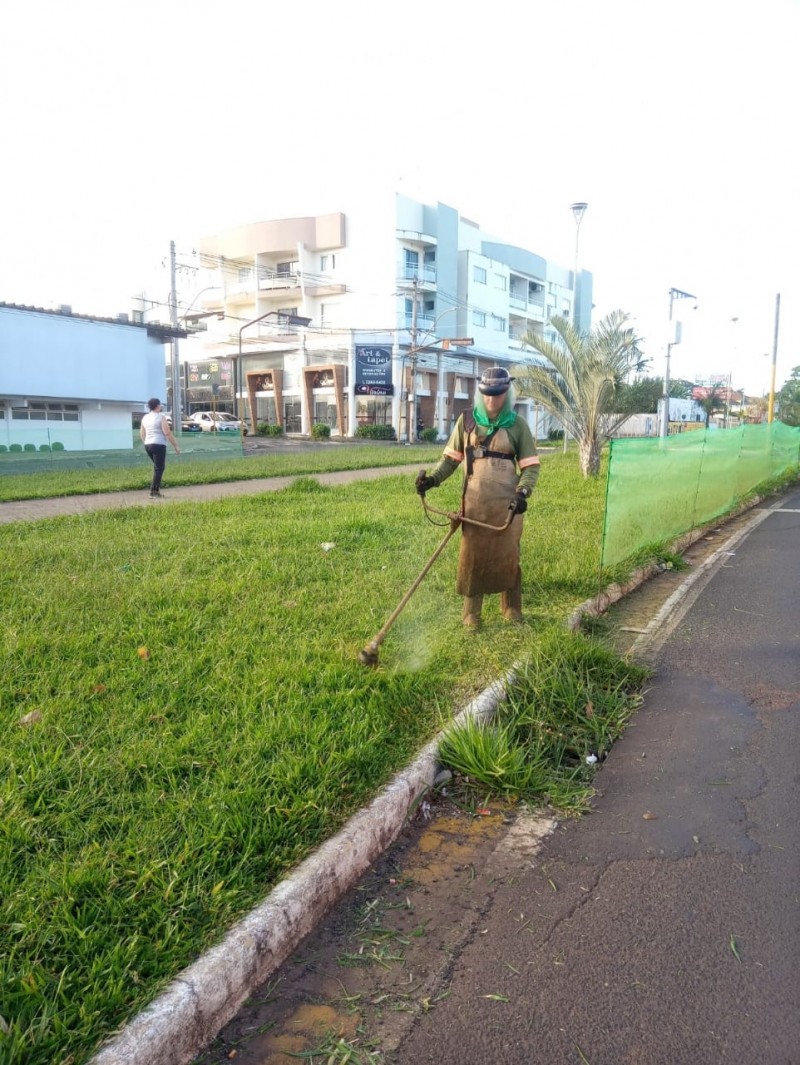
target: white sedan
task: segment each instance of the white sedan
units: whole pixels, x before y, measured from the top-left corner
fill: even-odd
[[[227,412],[200,411],[191,415],[190,421],[199,425],[203,431],[242,432],[242,422]]]

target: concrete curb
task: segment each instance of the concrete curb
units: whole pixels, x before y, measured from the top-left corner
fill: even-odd
[[[450,729],[469,720],[490,720],[515,676],[513,670],[478,695],[405,769],[398,773],[369,806],[355,814],[337,835],[323,844],[257,906],[227,933],[222,941],[182,972],[159,996],[98,1051],[88,1065],[185,1065],[204,1049],[237,1011],[252,991],[266,980],[395,840],[424,793],[431,788],[438,769],[438,745]]]

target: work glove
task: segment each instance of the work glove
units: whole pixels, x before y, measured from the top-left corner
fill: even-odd
[[[527,509],[528,504],[525,496],[521,492],[517,492],[511,501],[508,509],[513,511],[514,514],[523,514]]]
[[[418,475],[415,482],[415,487],[418,494],[423,497],[429,489],[436,487],[436,483],[433,477],[427,475],[425,470],[421,470]]]

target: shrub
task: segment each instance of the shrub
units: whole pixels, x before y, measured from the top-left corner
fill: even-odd
[[[57,441],[52,443],[51,447],[53,451],[64,451],[65,447],[63,443]]]
[[[44,443],[40,445],[38,450],[41,452],[51,452],[51,445],[47,443]]]
[[[30,442],[25,444],[23,448],[24,452],[29,453],[36,452],[36,445]]]
[[[262,422],[257,424],[257,434],[263,436],[279,436],[283,435],[283,426],[275,424],[265,423]]]
[[[9,451],[13,453],[21,453],[23,449],[21,444],[14,443],[9,446]]]
[[[312,426],[311,435],[314,440],[330,440],[331,432],[330,426],[324,423],[317,423]]]
[[[8,447],[4,444],[0,444],[0,453],[5,453],[8,451]]]
[[[434,427],[429,427],[422,430],[419,435],[421,440],[427,443],[436,443],[438,439],[438,430]]]
[[[357,427],[355,434],[357,438],[377,440],[396,440],[396,434],[394,428],[389,425],[363,425]]]
[[[563,440],[564,433],[563,429],[551,429],[548,433],[548,440],[553,441],[559,441]]]

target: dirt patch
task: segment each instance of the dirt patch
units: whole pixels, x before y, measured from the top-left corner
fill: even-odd
[[[446,793],[423,805],[398,842],[267,984],[259,988],[196,1065],[212,1065],[233,1060],[243,1065],[291,1065],[299,1054],[317,1053],[323,1061],[339,1051],[331,1060],[383,1061],[383,1054],[396,1047],[419,1014],[430,1012],[447,996],[448,974],[464,945],[480,933],[480,920],[501,882],[510,877],[555,827],[555,819],[545,811],[534,813],[493,805],[486,812],[472,815],[451,804]],[[347,1060],[347,1049],[361,1054]]]

